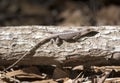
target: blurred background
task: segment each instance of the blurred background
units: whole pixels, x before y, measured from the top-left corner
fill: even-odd
[[[18,25],[16,26],[23,25],[57,25],[74,26],[90,26],[103,25],[120,25],[120,0],[0,0],[0,26],[13,26]]]

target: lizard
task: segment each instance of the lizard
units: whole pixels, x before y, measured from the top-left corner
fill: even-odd
[[[86,36],[88,33],[93,32],[98,32],[94,30],[96,29],[90,28],[85,29],[87,28],[83,29],[79,31],[67,31],[56,34],[56,37],[55,37],[50,40],[55,41],[56,44],[60,46],[63,42],[63,40],[67,42],[74,42],[78,41],[81,37]]]
[[[42,45],[48,42],[52,39],[58,41],[56,42],[60,42],[57,40],[61,40],[70,41],[70,40],[77,41],[80,37],[84,36],[89,33],[94,31],[97,32],[95,29],[91,28],[86,28],[84,29],[79,31],[67,32],[56,34],[49,37],[43,39],[34,46],[28,51],[24,54],[16,61],[11,65],[4,69],[4,71],[5,71],[11,68],[17,64],[19,62],[26,56],[30,56],[29,57],[33,56],[38,48]]]

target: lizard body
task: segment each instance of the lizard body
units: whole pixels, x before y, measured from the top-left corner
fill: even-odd
[[[76,40],[80,38],[80,37],[89,33],[96,30],[93,29],[91,28],[88,29],[84,29],[80,31],[66,32],[59,34],[58,35],[59,38],[63,40],[67,40],[65,41],[70,40]]]
[[[69,42],[74,41],[74,42],[81,38],[81,37],[86,35],[91,32],[95,31],[95,30],[91,28],[90,28],[85,29],[87,28],[83,29],[79,31],[69,31],[56,34],[56,35],[57,36],[52,39],[51,39],[53,42],[54,40],[57,45],[60,45],[64,42],[62,40]]]

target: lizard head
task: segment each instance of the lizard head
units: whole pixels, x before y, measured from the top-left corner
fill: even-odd
[[[84,36],[93,36],[97,34],[99,32],[92,28],[85,28],[82,32],[78,33]]]

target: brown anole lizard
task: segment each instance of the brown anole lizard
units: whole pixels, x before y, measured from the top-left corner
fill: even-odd
[[[79,39],[81,37],[89,33],[95,31],[96,32],[98,31],[96,31],[92,28],[85,28],[85,29],[78,31],[69,32],[65,32],[57,34],[54,35],[43,39],[32,48],[18,59],[18,60],[11,65],[5,69],[5,71],[11,68],[17,64],[19,62],[26,56],[30,56],[29,57],[34,55],[37,49],[42,45],[48,42],[52,39],[57,40],[57,42],[60,42],[58,40],[64,40],[69,42],[71,40],[75,41]]]

